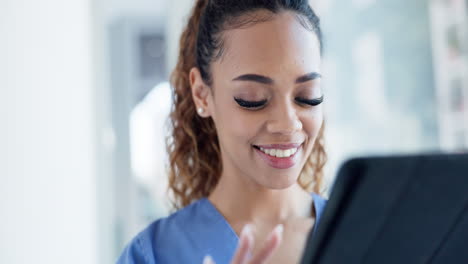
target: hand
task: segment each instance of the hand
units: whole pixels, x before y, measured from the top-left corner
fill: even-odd
[[[252,229],[251,225],[247,224],[243,229],[240,236],[238,246],[235,254],[230,264],[261,264],[265,262],[272,254],[276,250],[280,244],[282,239],[283,230],[283,226],[279,225],[275,227],[266,240],[262,248],[252,257],[252,253],[254,242],[254,238],[252,233]],[[203,264],[215,264],[214,260],[209,256],[205,256]]]

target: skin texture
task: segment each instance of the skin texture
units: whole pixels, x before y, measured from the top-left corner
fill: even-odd
[[[198,108],[203,108],[202,117],[213,119],[218,133],[223,164],[223,170],[218,184],[209,199],[225,217],[238,236],[246,224],[250,225],[248,233],[252,236],[252,241],[241,236],[238,255],[247,242],[248,251],[256,262],[232,262],[236,263],[296,263],[300,258],[307,234],[313,226],[315,216],[311,214],[312,197],[297,184],[297,179],[310,153],[323,121],[322,105],[312,106],[297,102],[297,98],[315,99],[322,96],[319,78],[297,83],[299,77],[312,73],[320,73],[321,61],[319,43],[315,34],[302,26],[292,12],[282,12],[271,19],[245,28],[228,30],[223,33],[225,49],[222,57],[211,65],[212,81],[211,88],[205,84],[196,68],[191,69],[190,76],[193,99]],[[253,145],[283,144],[300,142],[301,148],[295,156],[295,165],[286,169],[274,168],[264,161]],[[257,110],[245,109],[235,102],[234,97],[249,101],[267,100],[266,104]],[[266,84],[253,81],[233,80],[244,74],[254,74],[271,78],[271,83]],[[279,223],[284,231],[270,233]],[[264,254],[264,258],[255,259],[258,254]],[[269,261],[263,262],[269,256]]]

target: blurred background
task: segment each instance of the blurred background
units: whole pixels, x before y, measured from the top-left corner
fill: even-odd
[[[166,193],[166,159],[164,140],[167,133],[166,120],[171,104],[168,77],[176,62],[179,36],[194,0],[83,0],[79,1],[65,0],[0,0],[0,263],[114,263],[124,246],[136,233],[155,219],[168,214],[169,206]],[[325,37],[324,74],[326,102],[327,141],[330,158],[327,169],[327,179],[331,184],[340,164],[347,158],[359,155],[376,155],[427,152],[467,152],[468,143],[468,0],[311,0],[321,18]]]

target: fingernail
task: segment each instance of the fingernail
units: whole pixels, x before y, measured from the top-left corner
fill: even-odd
[[[250,224],[246,224],[243,228],[241,232],[241,237],[244,237],[250,235],[252,232],[252,228]]]
[[[279,235],[280,235],[282,234],[284,230],[284,226],[281,224],[280,224],[275,227],[274,232],[275,233]]]
[[[215,264],[211,256],[210,255],[206,255],[203,260],[203,264]]]

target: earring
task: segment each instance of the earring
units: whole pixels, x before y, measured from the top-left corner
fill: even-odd
[[[200,106],[197,110],[198,114],[200,114],[200,115],[204,113],[204,109],[201,107]]]

